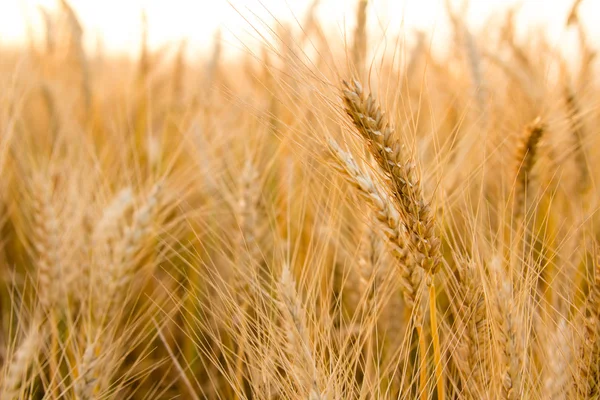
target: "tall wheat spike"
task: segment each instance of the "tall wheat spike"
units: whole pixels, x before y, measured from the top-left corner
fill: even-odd
[[[518,148],[517,157],[516,187],[515,190],[514,211],[515,219],[520,219],[526,206],[526,197],[530,186],[532,170],[538,158],[538,147],[546,128],[541,119],[539,117],[527,127],[526,132]]]
[[[420,177],[413,159],[406,154],[406,148],[396,136],[396,131],[387,121],[385,116],[371,95],[365,97],[362,86],[356,79],[352,85],[344,81],[343,97],[346,111],[357,131],[366,142],[374,158],[382,171],[389,180],[391,190],[396,200],[410,238],[410,242],[415,251],[415,261],[427,272],[435,274],[440,267],[440,242],[435,233],[435,222],[429,204],[425,201],[420,184]]]
[[[397,262],[402,280],[402,289],[406,303],[411,311],[415,312],[416,325],[421,325],[423,317],[423,302],[420,298],[422,294],[422,286],[424,275],[421,270],[416,268],[411,258],[411,254],[407,248],[406,239],[407,234],[400,219],[400,215],[394,203],[385,192],[378,188],[370,176],[357,165],[350,153],[343,151],[335,141],[329,140],[330,151],[336,162],[335,166],[353,186],[357,188],[360,195],[370,204],[374,211],[376,220],[380,222],[380,227],[388,240],[391,252]]]

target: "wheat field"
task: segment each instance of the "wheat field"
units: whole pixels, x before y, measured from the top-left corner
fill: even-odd
[[[514,9],[489,21],[482,30],[473,30],[449,3],[446,11],[453,30],[446,52],[434,52],[429,32],[376,36],[366,24],[371,9],[366,0],[357,0],[352,22],[343,38],[324,29],[313,9],[296,24],[275,23],[256,51],[249,48],[236,60],[223,57],[223,41],[216,36],[212,53],[193,58],[184,43],[150,51],[145,30],[137,57],[116,57],[83,46],[84,28],[67,0],[54,13],[44,9],[45,36],[23,47],[0,49],[0,321],[0,399],[600,399],[600,238],[598,206],[600,100],[594,49],[579,18],[579,1],[575,1],[563,27],[579,39],[573,56],[568,57],[541,32],[516,35]]]

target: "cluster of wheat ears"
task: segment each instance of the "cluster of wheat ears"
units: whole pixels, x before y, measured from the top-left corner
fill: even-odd
[[[0,49],[0,307],[0,399],[556,399],[600,399],[600,239],[597,188],[600,110],[593,51],[581,21],[578,0],[565,20],[564,33],[579,41],[568,57],[540,31],[516,34],[516,8],[496,15],[475,35],[449,3],[446,8],[454,34],[443,51],[434,51],[429,32],[405,32],[399,37],[366,29],[371,6],[362,0],[346,35],[331,33],[315,18],[317,2],[296,26],[278,22],[261,31],[260,44],[232,60],[222,57],[222,40],[216,37],[213,54],[194,59],[184,44],[150,51],[145,28],[138,60],[123,59],[83,46],[84,29],[66,0],[54,11],[40,9],[46,29],[43,41],[32,37],[28,48]]]

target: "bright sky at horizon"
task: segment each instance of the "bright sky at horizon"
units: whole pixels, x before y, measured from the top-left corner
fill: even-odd
[[[190,47],[203,50],[210,48],[216,30],[221,26],[226,41],[235,44],[239,39],[243,40],[250,35],[257,36],[245,18],[250,19],[254,27],[261,25],[261,21],[272,21],[274,16],[280,21],[301,21],[313,0],[103,0],[70,0],[71,4],[85,28],[87,46],[93,46],[101,36],[104,48],[111,52],[126,53],[136,52],[139,47],[142,27],[141,18],[142,8],[146,12],[149,29],[149,45],[154,48],[169,42],[177,42],[187,37]],[[410,33],[415,29],[435,31],[435,40],[450,33],[443,0],[370,0],[370,28],[381,31],[387,28],[391,34]],[[490,15],[497,14],[511,4],[521,3],[517,18],[519,27],[545,25],[551,38],[560,42],[566,31],[563,25],[573,0],[471,0],[466,17],[470,25],[476,27],[484,23]],[[56,8],[59,0],[5,0],[0,3],[0,43],[24,43],[27,37],[28,22],[34,32],[39,35],[44,29],[38,6],[50,9]],[[318,10],[320,21],[332,31],[342,36],[344,31],[350,32],[354,23],[356,0],[321,0]],[[594,16],[600,16],[600,0],[583,0],[580,10],[590,38],[596,43],[600,43],[600,24],[594,23]]]

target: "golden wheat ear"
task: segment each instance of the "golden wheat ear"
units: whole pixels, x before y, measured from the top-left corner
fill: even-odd
[[[329,147],[332,157],[335,162],[333,165],[358,192],[373,209],[381,231],[388,240],[390,250],[396,260],[402,281],[401,287],[408,308],[416,313],[415,319],[420,325],[423,317],[422,307],[414,307],[419,304],[417,297],[422,290],[423,272],[412,261],[411,254],[407,247],[406,240],[407,234],[395,204],[383,188],[379,187],[369,174],[359,167],[350,153],[344,152],[334,140],[329,140]]]
[[[362,137],[379,167],[381,173],[388,178],[389,186],[405,224],[410,239],[409,243],[414,252],[415,262],[429,273],[435,274],[441,266],[440,242],[435,232],[435,223],[432,211],[422,192],[419,172],[413,159],[406,154],[406,147],[397,136],[397,133],[371,95],[365,96],[362,85],[355,79],[352,85],[344,80],[343,97],[346,112],[358,133]]]
[[[523,215],[527,205],[526,197],[530,188],[531,176],[533,168],[538,158],[538,154],[540,142],[547,128],[539,116],[532,123],[528,125],[524,134],[518,146],[516,158],[517,165],[513,211],[516,220],[520,220]]]
[[[381,109],[376,101],[371,95],[365,96],[363,88],[358,80],[354,80],[352,85],[345,81],[343,82],[342,95],[346,112],[359,136],[364,140],[379,168],[379,172],[385,176],[406,230],[412,261],[422,268],[426,274],[425,282],[429,288],[429,307],[434,356],[435,377],[438,397],[444,400],[445,392],[442,359],[437,318],[437,296],[433,278],[442,265],[441,242],[436,231],[434,215],[422,192],[420,174],[413,159],[407,152],[406,147],[397,136],[398,134]],[[426,346],[422,327],[417,324],[420,358],[420,394],[427,397],[427,379]],[[422,306],[428,304],[423,300]]]

